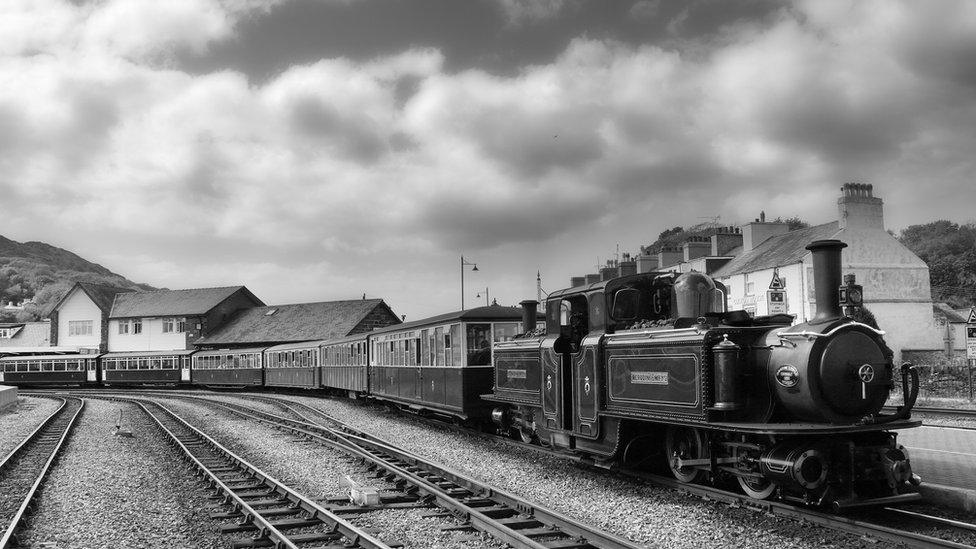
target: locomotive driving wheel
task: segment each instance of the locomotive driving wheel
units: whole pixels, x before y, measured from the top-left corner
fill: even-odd
[[[773,493],[776,487],[772,482],[767,479],[763,478],[746,477],[738,476],[737,480],[744,493],[750,497],[759,500],[768,499]]]
[[[708,449],[702,432],[698,429],[684,427],[672,426],[667,429],[665,448],[669,468],[676,479],[685,483],[691,483],[703,479],[705,471],[692,465],[680,465],[679,460],[683,461],[704,459],[708,458]]]

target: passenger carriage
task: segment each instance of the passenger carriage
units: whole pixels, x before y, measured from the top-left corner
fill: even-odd
[[[492,343],[511,339],[521,331],[521,309],[494,305],[446,314],[376,330],[369,334],[370,350],[369,383],[371,396],[424,413],[443,415],[464,420],[483,420],[489,417],[491,406],[479,397],[491,391],[493,382]]]
[[[264,385],[268,387],[280,387],[318,389],[321,384],[319,341],[293,343],[274,346],[265,350],[265,378]]]
[[[97,354],[72,354],[68,355],[47,355],[15,356],[0,358],[0,383],[21,386],[75,386],[97,384],[100,380]]]
[[[191,378],[193,384],[212,387],[228,387],[241,388],[262,386],[264,382],[264,363],[263,346],[254,348],[211,350],[197,352],[192,357],[192,367]]]
[[[321,383],[322,387],[347,391],[350,397],[355,397],[368,391],[368,342],[366,333],[321,343],[320,348],[321,370]]]
[[[101,356],[103,381],[105,385],[177,385],[189,383],[191,379],[191,357],[195,350],[169,350],[167,351],[151,351],[136,353],[108,353]]]

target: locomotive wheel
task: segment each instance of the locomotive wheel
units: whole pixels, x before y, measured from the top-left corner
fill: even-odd
[[[704,471],[691,466],[679,467],[677,463],[678,457],[685,460],[694,459],[703,459],[708,457],[708,452],[701,431],[691,428],[671,426],[667,429],[665,449],[669,467],[676,480],[686,483],[696,482],[704,478]]]
[[[750,497],[759,500],[768,499],[773,493],[776,487],[772,482],[764,478],[743,477],[739,476],[737,480],[744,493]]]
[[[527,444],[538,443],[538,438],[535,433],[525,428],[520,428],[519,431],[520,437],[523,442]]]

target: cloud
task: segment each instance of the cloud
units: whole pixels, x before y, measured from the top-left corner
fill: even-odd
[[[756,216],[758,210],[820,222],[831,219],[835,187],[847,180],[871,181],[888,206],[889,227],[946,216],[971,216],[975,113],[972,86],[971,4],[946,4],[933,11],[912,3],[801,3],[749,24],[733,24],[693,45],[628,45],[610,38],[576,37],[554,58],[503,77],[477,68],[455,73],[445,68],[446,51],[417,47],[367,60],[327,58],[292,66],[260,85],[232,69],[193,75],[159,61],[178,49],[201,51],[218,41],[232,41],[238,21],[267,8],[264,4],[207,2],[66,4],[14,2],[0,16],[0,32],[11,31],[0,52],[0,183],[5,207],[2,232],[31,227],[27,240],[49,239],[157,286],[227,284],[252,276],[259,295],[300,301],[300,286],[315,285],[316,298],[397,292],[407,308],[437,313],[455,302],[456,251],[475,254],[508,280],[516,270],[582,271],[600,247],[643,245],[668,226],[697,224],[699,214],[731,223]],[[507,3],[514,21],[541,21],[567,7],[562,3]],[[908,190],[922,183],[954,198],[935,204]],[[511,295],[512,303],[533,292],[534,278]],[[81,248],[97,241],[107,248]]]

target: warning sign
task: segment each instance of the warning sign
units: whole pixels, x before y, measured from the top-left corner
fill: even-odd
[[[773,274],[772,279],[769,285],[769,290],[781,290],[785,289],[785,283],[780,277],[778,272],[778,268],[775,268]]]
[[[976,307],[972,308],[971,308],[967,323],[972,324],[976,324]]]

